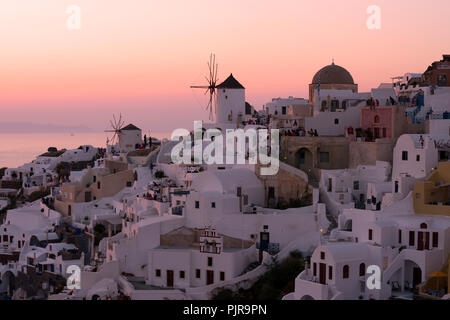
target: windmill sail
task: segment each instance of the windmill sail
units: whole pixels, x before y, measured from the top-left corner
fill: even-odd
[[[207,105],[205,109],[209,112],[209,119],[213,122],[213,105],[214,107],[214,111],[217,112],[217,98],[216,89],[218,81],[218,65],[216,62],[215,55],[211,53],[210,57],[210,61],[207,63],[209,71],[209,76],[204,76],[207,82],[207,86],[191,86],[191,88],[196,89],[206,89],[205,95],[209,93],[210,97]]]

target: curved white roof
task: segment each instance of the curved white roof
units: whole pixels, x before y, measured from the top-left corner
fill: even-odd
[[[228,193],[235,193],[238,185],[246,189],[259,188],[263,191],[263,186],[261,182],[257,177],[253,171],[243,168],[232,168],[234,169],[222,170],[208,170],[195,177],[193,183],[193,187],[196,191],[203,192],[218,192],[223,194]]]

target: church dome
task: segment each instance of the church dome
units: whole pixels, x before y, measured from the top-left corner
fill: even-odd
[[[319,84],[319,75],[320,77],[320,84],[344,84],[353,85],[354,81],[352,75],[344,68],[340,66],[334,64],[334,62],[330,65],[326,66],[318,71],[313,78],[312,84]]]

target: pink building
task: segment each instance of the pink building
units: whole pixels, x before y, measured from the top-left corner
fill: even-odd
[[[405,116],[405,107],[396,105],[394,106],[361,107],[361,111],[360,124],[362,129],[370,131],[374,139],[388,138],[389,139],[396,138],[401,135],[407,125],[407,120]]]

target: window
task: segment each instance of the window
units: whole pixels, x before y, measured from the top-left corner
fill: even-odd
[[[426,223],[422,223],[420,226],[421,229],[427,229],[427,224]]]
[[[332,280],[333,278],[333,267],[331,266],[329,266],[329,280]]]
[[[185,271],[180,271],[179,274],[179,278],[181,279],[185,279]]]
[[[337,108],[338,109],[339,107],[339,101],[337,100],[332,100],[331,103],[331,110],[329,111],[335,112]]]
[[[369,233],[368,238],[369,236],[369,240],[373,240],[373,230],[371,229],[369,229]]]
[[[97,177],[96,176],[93,176],[93,181],[95,184]]]
[[[196,278],[199,279],[201,278],[201,273],[200,269],[196,269]]]
[[[155,272],[155,276],[157,277],[161,277],[161,270],[160,269],[156,269]]]
[[[320,162],[323,163],[328,163],[329,161],[329,152],[320,152]]]
[[[402,154],[402,160],[404,161],[408,161],[408,151],[403,151]]]
[[[354,181],[354,190],[359,190],[359,181]]]
[[[374,119],[374,123],[380,123],[380,118],[377,114]]]
[[[199,205],[199,201],[195,201],[195,208],[198,209],[199,209],[200,203]]]
[[[244,205],[248,205],[248,195],[244,195],[243,203]]]
[[[327,101],[322,101],[322,105],[321,103],[322,108],[326,108],[327,106]]]
[[[225,272],[221,271],[220,274],[220,281],[225,281]]]
[[[313,265],[313,276],[317,276],[317,265],[315,262]]]
[[[101,184],[99,180],[97,183],[97,188],[100,189],[101,188]]]
[[[398,230],[398,243],[401,244],[402,242],[402,230]]]
[[[345,110],[347,106],[347,101],[342,101],[342,109],[344,109]]]
[[[216,203],[214,202],[211,203],[211,208],[216,208]]]
[[[132,182],[131,181],[127,181],[126,186],[128,187],[132,187]]]
[[[335,118],[337,119],[334,119],[334,122],[337,126],[339,123],[339,119]]]
[[[438,86],[442,86],[443,87],[447,86],[447,76],[445,74],[442,74],[438,75]]]
[[[321,255],[321,260],[324,260],[325,258],[325,252],[321,252],[320,257]]]
[[[286,106],[283,106],[282,109],[282,114],[285,115],[286,115],[286,108],[287,110]]]
[[[387,136],[387,129],[386,128],[382,128],[383,136],[383,138],[386,138]]]
[[[420,162],[420,155],[417,155],[416,157],[416,161],[419,162]]]
[[[366,271],[366,267],[364,263],[362,263],[360,264],[360,268],[359,275],[361,276],[365,276]]]
[[[207,262],[207,264],[210,268],[213,264],[213,258],[212,257],[208,257]]]
[[[437,248],[438,246],[438,241],[439,233],[437,232],[433,232],[432,240],[433,246],[433,248]]]
[[[414,246],[415,244],[415,233],[414,231],[410,231],[409,234],[409,244],[410,246]]]
[[[347,265],[346,264],[343,268],[343,279],[348,279],[349,277],[349,266]]]
[[[242,188],[241,187],[237,187],[237,197],[240,197],[242,193]]]

